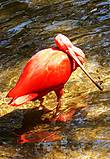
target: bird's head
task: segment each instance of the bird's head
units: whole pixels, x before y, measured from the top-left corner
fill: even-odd
[[[55,38],[55,42],[58,48],[63,51],[70,55],[71,57],[70,49],[74,52],[77,57],[82,64],[84,63],[85,55],[81,49],[73,45],[69,39],[64,35],[62,34],[58,34]]]
[[[83,66],[82,64],[84,63],[85,55],[82,50],[73,45],[69,39],[64,35],[60,34],[58,34],[55,38],[55,42],[58,48],[63,51],[67,53],[67,54],[71,56],[76,63],[76,67],[79,66],[83,71],[91,80],[101,91],[102,89],[98,83],[94,81],[90,75]]]

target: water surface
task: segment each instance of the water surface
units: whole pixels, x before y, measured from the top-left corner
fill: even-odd
[[[45,158],[52,159],[56,159],[59,155],[59,159],[85,159],[83,158],[92,159],[110,159],[110,1],[108,0],[62,0],[51,0],[53,1],[45,0],[42,1],[38,0],[0,0],[1,7],[0,12],[0,26],[1,32],[0,36],[1,38],[0,43],[1,47],[0,58],[0,116],[0,158],[7,159],[11,158],[14,159],[20,159],[24,158],[31,159],[41,159]],[[29,103],[17,108],[8,106],[6,103],[7,99],[4,98],[10,88],[14,86],[27,60],[36,52],[42,49],[55,46],[53,39],[59,32],[68,36],[72,42],[74,44],[82,49],[86,55],[86,60],[85,67],[88,71],[101,85],[105,89],[101,93],[82,72],[80,68],[75,71],[65,86],[65,93],[62,99],[62,110],[72,108],[79,109],[73,117],[71,121],[66,123],[56,123],[42,122],[41,117],[45,119],[45,115],[42,111],[38,112],[33,109],[35,106],[39,106],[39,101]],[[58,141],[50,142],[34,142],[21,144],[17,143],[18,138],[15,134],[20,134],[33,132],[35,135],[37,131],[42,132],[57,132],[61,138],[55,135]],[[44,102],[45,107],[51,109],[55,108],[56,104],[56,98],[53,92],[45,97]]]

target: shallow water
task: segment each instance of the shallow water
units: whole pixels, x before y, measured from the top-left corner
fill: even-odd
[[[59,157],[59,159],[99,159],[97,158],[106,159],[110,159],[110,0],[97,1],[83,0],[60,0],[50,1],[45,0],[41,1],[35,0],[20,0],[22,1],[1,0],[0,20],[1,36],[0,45],[1,43],[0,64],[0,121],[0,159],[10,159],[8,158],[19,159],[25,158],[30,159],[41,159],[46,158],[51,159],[55,159]],[[65,86],[65,93],[62,99],[62,110],[73,108],[78,109],[77,113],[73,116],[72,120],[66,123],[57,123],[45,121],[43,122],[40,118],[45,119],[45,115],[43,111],[37,111],[33,109],[35,106],[39,106],[39,101],[29,103],[20,107],[11,107],[6,104],[7,100],[5,96],[10,88],[15,84],[20,74],[20,73],[26,62],[35,52],[45,48],[54,46],[55,45],[53,40],[55,35],[60,32],[68,36],[74,44],[82,49],[86,55],[86,60],[85,67],[92,76],[100,83],[104,90],[102,92],[97,89],[80,69],[80,68],[75,71]],[[54,136],[53,142],[43,142],[44,140],[39,141],[36,137],[37,132],[52,132]],[[34,134],[31,138],[33,137],[35,142],[21,144],[17,143],[18,139],[18,134],[20,135],[31,132]],[[53,92],[45,97],[44,102],[45,107],[51,109],[55,108],[56,104],[56,99]],[[55,139],[59,141],[54,141]]]

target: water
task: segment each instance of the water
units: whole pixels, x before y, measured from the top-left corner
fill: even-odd
[[[45,0],[41,1],[33,0],[20,0],[22,1],[0,0],[1,8],[0,12],[1,34],[1,38],[0,43],[1,47],[0,60],[0,111],[0,158],[7,159],[11,158],[14,159],[20,159],[24,158],[31,159],[44,159],[42,158],[54,159],[58,158],[65,159],[99,159],[97,158],[106,159],[110,158],[110,28],[110,0],[97,0],[99,1],[82,0],[78,1],[74,0],[60,0],[50,1]],[[7,99],[4,98],[8,90],[14,86],[20,74],[20,73],[26,62],[34,53],[44,48],[51,47],[55,45],[53,40],[55,36],[59,32],[68,36],[74,44],[79,47],[85,52],[87,60],[86,59],[85,67],[88,71],[101,85],[105,89],[101,93],[82,72],[80,69],[74,72],[65,87],[65,93],[62,99],[62,110],[65,109],[74,108],[79,110],[73,117],[71,121],[66,123],[51,123],[47,121],[43,122],[41,120],[41,115],[44,120],[45,116],[42,111],[38,112],[32,108],[39,105],[39,101],[31,102],[18,108],[12,107],[6,104]],[[18,137],[16,134],[21,134],[33,132],[33,138],[37,141],[23,144],[17,143]],[[56,105],[56,100],[53,92],[45,97],[44,102],[45,108],[53,109]],[[52,132],[53,138],[50,139],[54,141],[41,142],[45,140],[38,141],[38,137],[36,140],[36,132],[47,132],[48,131]],[[43,136],[43,133],[39,134]]]

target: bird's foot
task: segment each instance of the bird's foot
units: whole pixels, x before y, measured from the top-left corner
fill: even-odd
[[[66,122],[71,121],[73,116],[76,112],[76,109],[72,108],[71,108],[68,110],[63,112],[61,111],[58,112],[58,111],[54,114],[51,120],[51,121],[56,122]]]
[[[51,111],[52,110],[50,110],[44,106],[42,106],[44,105],[40,106],[39,105],[38,110],[43,110],[45,112],[43,113],[47,113]]]

